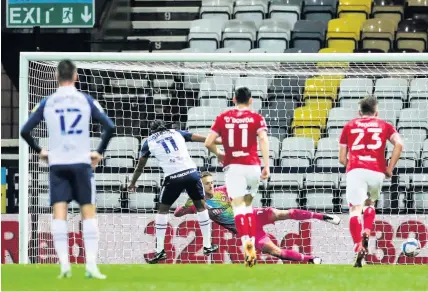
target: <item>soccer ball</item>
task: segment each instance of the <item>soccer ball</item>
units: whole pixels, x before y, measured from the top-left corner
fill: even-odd
[[[402,244],[402,251],[406,256],[410,257],[414,257],[418,255],[420,251],[421,247],[420,243],[417,239],[413,238],[407,238]]]

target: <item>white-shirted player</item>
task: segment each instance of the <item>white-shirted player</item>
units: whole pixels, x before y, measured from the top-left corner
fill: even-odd
[[[211,149],[217,137],[221,137],[225,151],[224,155],[221,151],[214,152],[220,160],[224,159],[225,182],[229,195],[232,199],[232,205],[237,232],[241,239],[243,245],[245,261],[246,265],[252,267],[256,261],[255,243],[256,229],[256,218],[253,213],[252,204],[252,200],[258,189],[260,178],[267,179],[270,173],[269,168],[269,143],[267,133],[267,127],[264,117],[249,108],[252,102],[251,92],[247,87],[237,88],[234,99],[236,108],[224,112],[217,117],[206,140],[205,145]],[[259,143],[263,158],[264,167],[261,172],[260,161],[257,149],[257,143]]]
[[[69,261],[69,255],[67,219],[67,204],[73,200],[80,204],[83,223],[83,238],[86,256],[86,277],[105,279],[105,275],[99,272],[96,262],[98,251],[98,228],[96,218],[95,193],[95,186],[92,168],[102,159],[101,155],[106,148],[113,133],[114,126],[112,121],[104,113],[98,102],[91,97],[79,91],[74,87],[74,83],[77,79],[77,72],[76,67],[70,60],[64,60],[58,63],[57,76],[59,87],[55,93],[42,100],[31,115],[21,131],[21,135],[33,150],[40,154],[40,159],[47,160],[49,164],[49,184],[50,202],[53,207],[53,219],[51,227],[54,243],[61,267],[60,278],[71,277],[71,269]],[[31,135],[31,131],[44,119],[48,128],[49,144],[49,152],[39,146]],[[101,123],[104,130],[101,143],[96,151],[91,153],[90,140],[90,122],[91,118]]]
[[[339,161],[346,167],[347,177],[346,195],[350,208],[350,215],[349,228],[354,244],[354,250],[356,253],[354,267],[362,268],[362,261],[367,253],[369,236],[373,230],[373,225],[375,218],[375,203],[379,196],[385,176],[390,178],[394,168],[401,155],[402,147],[402,141],[394,126],[378,118],[378,112],[377,101],[375,97],[371,96],[363,99],[360,103],[360,117],[349,121],[344,127],[341,134],[339,144],[340,142]],[[385,148],[388,140],[395,146],[388,165],[388,167],[385,158]],[[363,218],[364,226],[361,223],[361,213]]]
[[[188,195],[192,199],[197,211],[197,216],[203,238],[203,251],[204,255],[208,255],[218,250],[218,245],[211,244],[211,223],[207,209],[202,201],[204,198],[204,191],[200,177],[200,173],[197,169],[187,150],[186,142],[188,141],[204,143],[205,137],[187,132],[167,129],[164,122],[160,120],[154,120],[150,126],[150,135],[143,144],[141,148],[140,157],[129,186],[129,191],[135,191],[137,181],[143,170],[149,156],[153,155],[158,161],[163,170],[165,177],[160,197],[160,202],[158,212],[155,219],[156,237],[156,255],[148,262],[154,264],[167,258],[164,248],[164,243],[168,220],[168,215],[171,206],[178,198],[184,189]]]

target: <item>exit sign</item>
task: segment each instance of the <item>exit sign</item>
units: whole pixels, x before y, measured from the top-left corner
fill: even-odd
[[[84,28],[93,27],[95,22],[95,0],[7,0],[7,7],[6,11],[7,15],[7,28],[25,28],[38,26],[48,28]]]

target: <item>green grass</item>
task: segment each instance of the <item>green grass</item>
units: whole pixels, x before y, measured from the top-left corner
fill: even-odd
[[[69,290],[87,291],[114,290],[118,291],[129,290],[180,290],[185,291],[206,290],[233,290],[237,291],[260,290],[379,290],[387,291],[396,290],[411,290],[428,291],[428,266],[419,265],[415,266],[366,266],[361,269],[355,269],[348,265],[258,265],[253,268],[246,268],[242,265],[187,265],[101,265],[100,270],[108,276],[108,280],[84,279],[84,265],[74,265],[72,269],[73,277],[69,279],[55,279],[59,272],[59,265],[2,265],[1,272],[1,287],[3,291],[20,290],[31,290],[58,291]]]

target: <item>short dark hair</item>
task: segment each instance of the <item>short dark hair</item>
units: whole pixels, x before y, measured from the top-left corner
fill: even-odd
[[[237,89],[236,88],[235,94],[236,102],[239,104],[248,104],[251,97],[251,91],[246,87],[241,87]]]
[[[76,65],[70,60],[67,59],[65,60],[60,61],[57,67],[58,81],[61,82],[70,82],[74,81],[74,75],[76,72]]]
[[[210,172],[206,171],[202,172],[200,175],[201,179],[207,177],[212,176],[212,174]]]
[[[377,108],[376,108],[378,103],[376,98],[373,96],[367,96],[360,101],[360,111],[362,115],[374,115],[376,112]]]
[[[150,134],[153,134],[158,132],[167,131],[168,129],[164,121],[157,119],[159,120],[155,120],[150,123]]]

